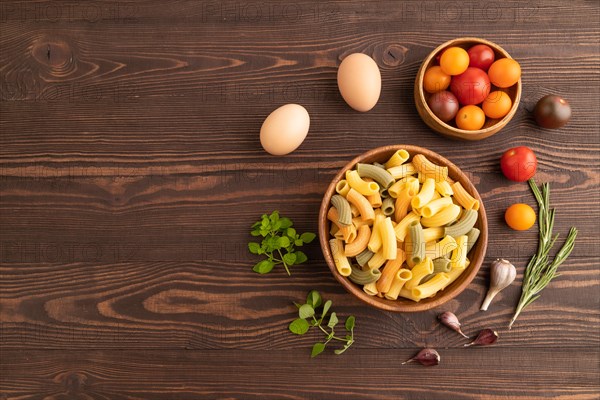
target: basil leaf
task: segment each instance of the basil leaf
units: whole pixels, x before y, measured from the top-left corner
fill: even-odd
[[[283,256],[283,261],[288,265],[292,265],[295,263],[296,259],[296,255],[293,253],[288,253]]]
[[[282,217],[279,221],[281,222],[281,226],[280,229],[286,229],[290,228],[293,224],[293,223],[290,219],[286,217]]]
[[[324,305],[323,308],[322,315],[322,317],[323,319],[326,315],[332,304],[332,302],[331,300],[327,300]]]
[[[261,231],[259,230],[254,230],[249,233],[253,236],[259,236],[261,235]]]
[[[293,228],[288,228],[286,231],[286,235],[291,238],[294,239],[296,238],[296,230]]]
[[[279,212],[277,211],[273,211],[269,217],[269,221],[270,219],[271,223],[276,223],[274,222],[279,221]]]
[[[335,312],[332,312],[329,320],[328,325],[329,328],[334,328],[336,324],[337,326],[338,320],[337,316]]]
[[[313,290],[308,294],[307,298],[306,303],[310,305],[314,308],[318,308],[322,303],[322,299],[321,296],[318,291],[314,290]]]
[[[306,254],[301,251],[297,251],[293,254],[295,254],[296,258],[295,264],[300,264],[306,262],[308,259],[306,255]]]
[[[259,254],[259,252],[261,248],[260,244],[255,242],[249,242],[248,245],[249,251],[253,254]]]
[[[305,243],[309,243],[313,241],[316,237],[317,236],[313,233],[307,232],[308,233],[303,233],[300,237],[301,240]]]
[[[313,358],[323,352],[326,346],[324,343],[318,342],[314,344],[311,353],[311,358]]]
[[[299,319],[296,319],[290,323],[288,329],[293,333],[298,335],[302,335],[306,333],[309,329],[310,326],[306,320],[298,318]]]
[[[279,238],[278,243],[281,247],[282,248],[286,248],[290,246],[290,242],[289,238],[284,236]]]
[[[253,267],[253,271],[254,271],[260,274],[264,274],[268,273],[272,270],[275,265],[276,264],[272,261],[268,260],[263,260],[259,262]]]
[[[347,331],[351,331],[354,328],[355,324],[355,318],[354,316],[350,316],[346,319],[345,323],[345,327]]]
[[[299,310],[299,317],[305,319],[314,316],[314,310],[312,306],[308,304],[305,304],[301,306]]]

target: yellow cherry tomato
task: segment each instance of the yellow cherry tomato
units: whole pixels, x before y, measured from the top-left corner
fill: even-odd
[[[451,82],[451,76],[447,74],[442,71],[441,67],[437,66],[433,66],[426,71],[423,79],[424,89],[429,93],[435,93],[444,90],[448,88]]]
[[[455,119],[458,128],[466,130],[478,130],[482,128],[485,122],[485,115],[482,109],[477,106],[473,105],[468,105],[461,108],[458,112]]]
[[[534,210],[529,205],[521,203],[511,205],[506,211],[505,214],[505,220],[508,225],[514,230],[522,231],[530,229],[534,224],[536,220],[536,215]]]
[[[512,102],[508,94],[502,91],[495,91],[490,93],[482,103],[482,108],[486,116],[490,118],[498,119],[504,117],[510,110],[512,106]]]
[[[459,47],[450,47],[443,52],[440,58],[440,66],[443,72],[449,75],[458,75],[464,73],[468,67],[470,59],[467,51]]]
[[[507,88],[517,83],[521,75],[521,69],[519,63],[513,59],[507,58],[503,58],[495,61],[489,68],[488,73],[491,82],[496,86],[500,88]]]

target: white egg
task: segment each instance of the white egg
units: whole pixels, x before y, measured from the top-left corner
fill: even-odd
[[[299,147],[306,137],[310,126],[310,118],[306,109],[300,105],[296,104],[286,104],[273,111],[265,120],[262,125],[260,132],[260,139],[262,147],[269,153],[275,155],[284,155],[290,153]]]
[[[355,53],[348,56],[343,60],[338,69],[337,80],[340,93],[349,106],[358,111],[365,112],[371,110],[376,104],[380,96],[381,90],[381,77],[379,69],[375,61],[367,55],[360,53]]]

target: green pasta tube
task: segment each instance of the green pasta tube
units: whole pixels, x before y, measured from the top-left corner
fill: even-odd
[[[347,226],[352,224],[352,214],[350,205],[348,201],[342,196],[338,194],[332,196],[331,201],[332,205],[337,209],[339,216],[338,220],[339,224]]]
[[[445,257],[441,257],[433,260],[434,273],[449,272],[450,272],[451,268],[451,260]]]
[[[434,273],[427,275],[423,278],[421,280],[419,284],[423,284],[427,282],[433,278],[437,273],[435,271]]]
[[[373,162],[373,165],[379,168],[386,169],[384,165],[380,163],[376,162]]]
[[[384,215],[389,216],[393,215],[395,211],[395,204],[394,199],[390,198],[392,197],[388,197],[383,200],[382,205],[382,210],[384,214]]]
[[[376,281],[381,277],[381,272],[377,269],[371,269],[364,271],[357,267],[353,265],[351,267],[352,271],[349,277],[350,280],[355,283],[361,285],[365,285]]]
[[[423,237],[423,230],[421,224],[417,221],[413,221],[409,226],[409,233],[411,237],[412,251],[412,261],[415,265],[420,263],[425,257],[425,243]]]
[[[380,186],[380,197],[383,199],[390,197],[390,195],[387,188],[384,188]]]
[[[362,267],[365,266],[375,253],[374,253],[367,249],[365,249],[355,257],[358,264]]]
[[[465,235],[472,229],[476,222],[478,217],[478,212],[474,210],[465,210],[465,211],[459,221],[454,224],[455,225],[445,227],[445,235],[449,235],[455,238],[459,236]]]
[[[468,254],[475,244],[480,234],[480,230],[476,228],[472,228],[466,235],[467,235],[467,254]]]
[[[370,164],[357,163],[357,172],[361,178],[370,178],[377,182],[380,186],[387,189],[391,184],[395,182],[393,176],[386,170]]]

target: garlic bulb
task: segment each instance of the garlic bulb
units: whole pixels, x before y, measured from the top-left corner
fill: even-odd
[[[489,305],[496,294],[511,284],[516,279],[516,268],[509,261],[502,259],[497,259],[491,264],[490,275],[490,286],[488,292],[480,309],[481,310],[487,310]]]

